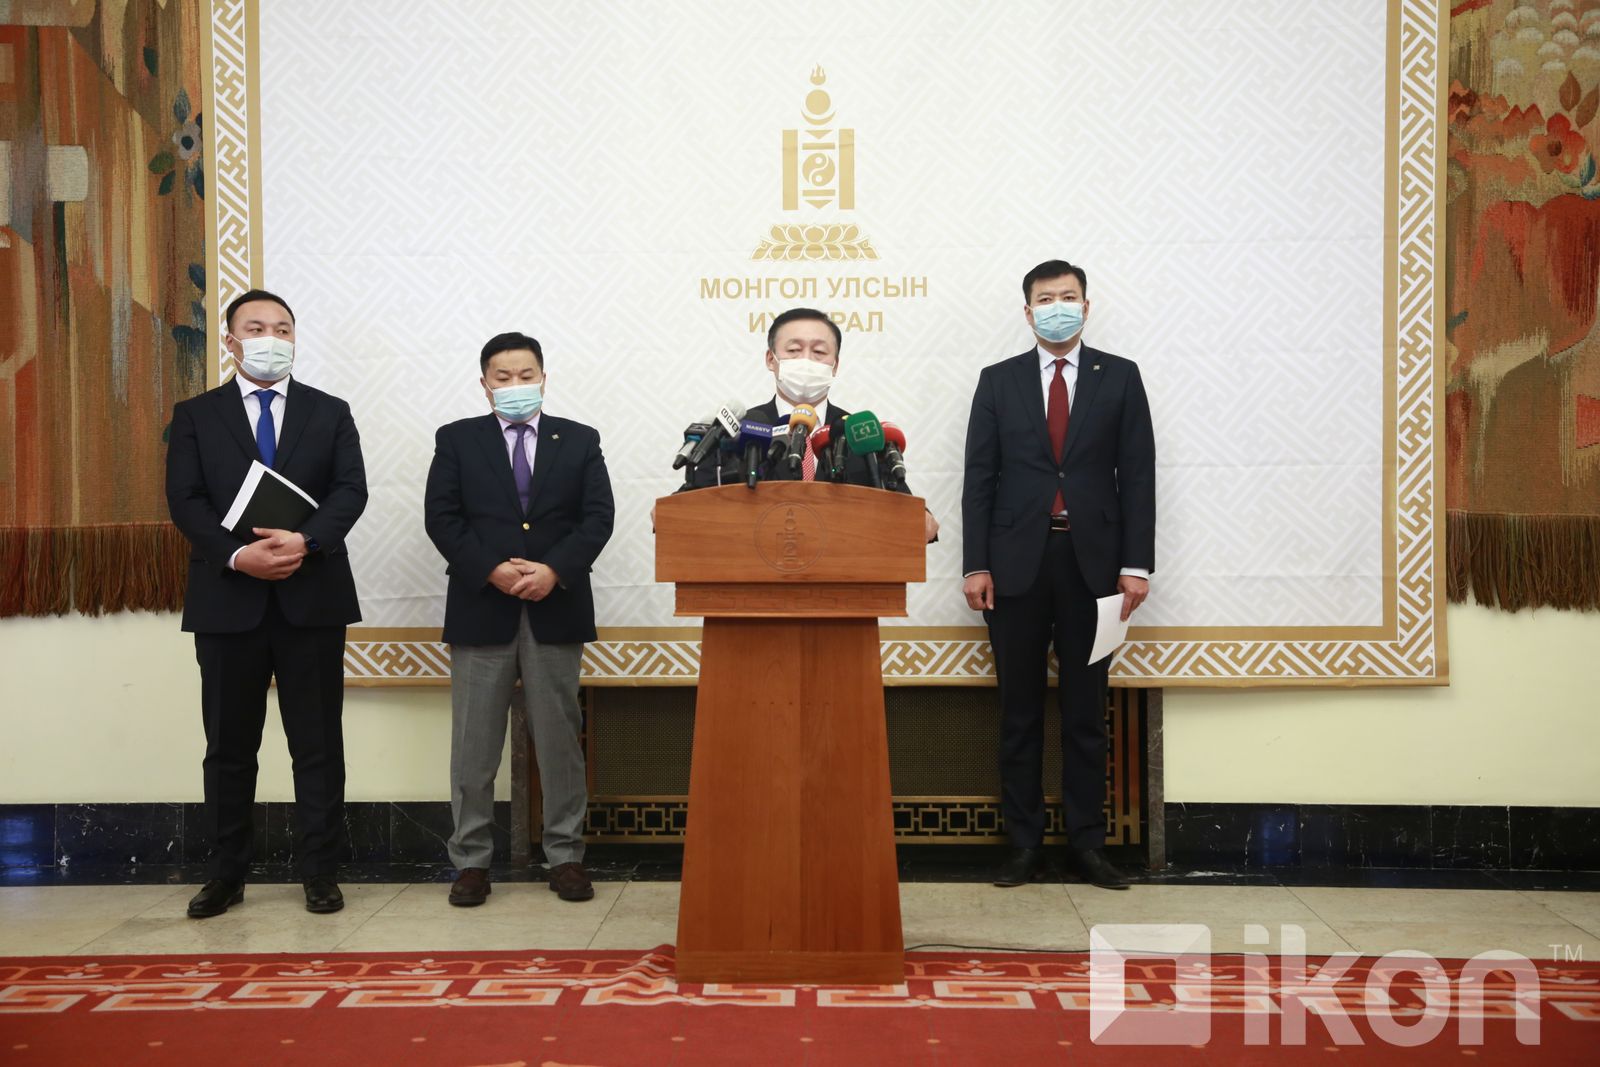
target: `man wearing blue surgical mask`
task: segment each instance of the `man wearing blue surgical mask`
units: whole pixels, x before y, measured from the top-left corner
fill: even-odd
[[[1095,599],[1121,593],[1124,620],[1142,603],[1148,592],[1155,546],[1155,451],[1151,414],[1137,364],[1087,346],[1081,341],[1090,308],[1085,270],[1060,259],[1036,265],[1023,279],[1024,316],[1037,341],[1031,350],[982,369],[972,404],[966,438],[963,492],[963,596],[988,624],[1001,702],[1000,758],[1002,810],[1012,850],[992,880],[1001,887],[1029,882],[1041,864],[1046,819],[1042,777],[1048,651],[1054,644],[1060,671],[1058,692],[1063,755],[1062,804],[1072,866],[1085,881],[1107,889],[1126,889],[1127,881],[1104,854],[1103,804],[1107,754],[1105,721],[1109,656],[1090,665],[1097,615]]]
[[[586,425],[543,412],[547,384],[542,347],[530,336],[512,331],[489,339],[480,352],[480,384],[490,412],[441,426],[425,489],[425,530],[447,563],[448,586],[442,639],[451,646],[452,697],[451,796],[454,830],[447,847],[457,874],[448,898],[454,906],[482,905],[489,894],[494,783],[506,734],[507,716],[516,683],[521,680],[527,724],[533,739],[543,798],[543,846],[550,888],[566,901],[589,900],[594,893],[583,862],[587,792],[577,688],[583,644],[597,637],[589,571],[611,535],[615,507],[598,433]]]

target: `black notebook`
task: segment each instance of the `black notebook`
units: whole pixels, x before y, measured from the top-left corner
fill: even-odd
[[[318,503],[291,481],[257,461],[253,462],[227,514],[221,524],[247,542],[258,540],[253,531],[256,527],[295,531],[317,510]]]

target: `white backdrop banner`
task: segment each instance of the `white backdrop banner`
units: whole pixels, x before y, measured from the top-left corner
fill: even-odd
[[[422,530],[422,488],[438,424],[484,411],[476,351],[491,334],[517,329],[538,337],[546,352],[548,410],[599,428],[617,499],[616,533],[593,573],[601,635],[585,667],[592,681],[692,681],[696,643],[654,577],[649,507],[679,482],[668,464],[684,425],[731,397],[752,405],[773,393],[762,359],[769,316],[797,304],[832,312],[845,332],[835,399],[904,426],[911,483],[943,525],[906,619],[885,623],[885,672],[896,681],[984,681],[992,672],[980,622],[959,596],[961,458],[967,411],[980,367],[1030,348],[1019,281],[1037,261],[1066,257],[1089,273],[1089,344],[1139,361],[1154,410],[1159,460],[1158,571],[1114,676],[1130,684],[1436,683],[1445,676],[1433,498],[1437,88],[1442,18],[1433,3],[1350,0],[1334,5],[1254,0],[973,4],[820,0],[801,9],[733,2],[561,5],[478,0],[374,5],[278,0],[269,5],[214,4],[219,302],[251,279],[285,295],[299,315],[299,377],[351,401],[363,436],[372,500],[350,543],[368,629],[352,631],[351,675],[378,681],[442,677],[443,564]]]

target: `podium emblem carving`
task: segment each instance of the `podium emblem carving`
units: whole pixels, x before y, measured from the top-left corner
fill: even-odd
[[[822,522],[814,510],[802,504],[786,503],[769,508],[755,525],[754,534],[757,548],[764,560],[774,569],[785,573],[803,571],[818,559],[825,545],[825,533]]]

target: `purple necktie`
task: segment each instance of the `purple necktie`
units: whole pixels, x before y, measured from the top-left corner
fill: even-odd
[[[526,513],[529,507],[531,494],[531,474],[525,445],[526,437],[531,428],[526,424],[516,424],[513,428],[517,434],[512,457],[512,472],[523,512]]]

